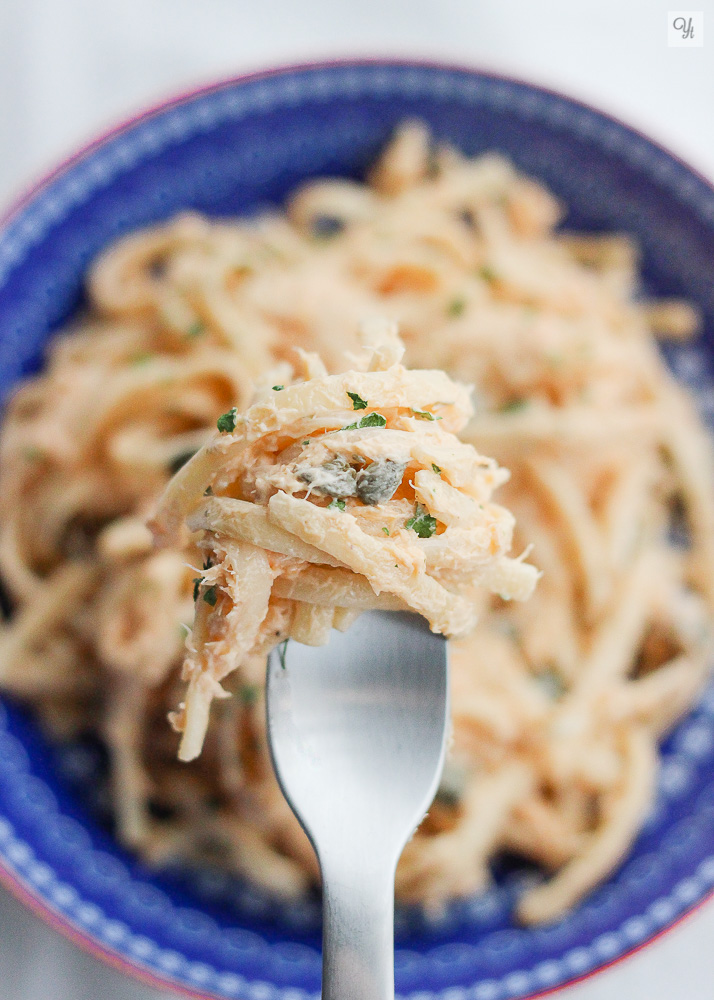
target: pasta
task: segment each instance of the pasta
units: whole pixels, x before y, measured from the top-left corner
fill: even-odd
[[[16,612],[0,632],[0,685],[30,702],[60,739],[89,729],[102,735],[111,752],[117,834],[156,866],[174,858],[206,858],[248,875],[276,894],[298,896],[320,877],[312,850],[277,788],[265,743],[263,689],[266,649],[287,636],[320,642],[330,627],[345,628],[365,606],[403,607],[408,594],[396,578],[377,595],[366,564],[350,565],[342,549],[309,528],[316,511],[323,525],[349,517],[373,547],[397,546],[417,500],[428,509],[429,490],[451,488],[439,535],[417,540],[429,589],[420,610],[430,613],[435,584],[456,595],[445,611],[464,610],[460,621],[438,620],[446,632],[474,631],[452,642],[453,743],[437,799],[400,860],[397,897],[433,907],[488,885],[490,859],[505,849],[542,865],[547,880],[522,895],[517,916],[528,924],[555,920],[616,867],[647,815],[658,770],[657,743],[696,699],[708,674],[714,594],[714,483],[709,442],[691,401],[667,372],[654,337],[685,339],[697,333],[698,315],[687,302],[638,300],[636,249],[625,236],[562,234],[556,227],[563,212],[555,197],[495,154],[468,159],[451,148],[433,148],[426,128],[413,122],[400,129],[363,184],[338,178],[312,181],[293,194],[284,210],[249,220],[210,220],[188,214],[122,240],[97,260],[88,277],[89,312],[50,344],[45,371],[22,386],[8,407],[0,440],[0,568]],[[285,475],[297,460],[311,468],[307,478],[249,493],[241,433],[214,433],[221,414],[248,414],[269,422],[248,447],[255,448],[287,418],[298,437],[285,437]],[[472,511],[472,499],[501,519],[500,562],[471,594],[460,593],[462,569],[440,542]],[[410,465],[408,493],[355,514],[354,495],[332,510],[313,469],[333,461],[332,479],[385,460],[383,482],[396,480],[401,462]],[[406,348],[407,407],[443,417],[438,423],[389,410],[387,425],[369,434],[339,429],[360,419],[345,391],[386,408],[397,357],[391,335],[362,348],[359,330],[389,329],[397,323]],[[249,588],[230,671],[219,680],[204,668],[202,633],[215,609],[228,610],[236,580]],[[203,753],[189,765],[176,761],[177,739],[165,718],[184,698],[181,672],[197,577],[199,621],[188,650],[193,690],[177,720],[191,757],[206,733]],[[516,521],[498,514],[489,497],[500,476],[495,464],[471,465],[457,481],[455,459],[474,450],[512,471],[497,496]],[[497,594],[525,595],[535,571],[505,556],[512,532],[515,553],[530,545],[542,577],[528,602],[505,601]],[[454,378],[475,385],[474,412],[468,421],[465,395],[446,395]],[[359,446],[360,463],[323,441]],[[380,507],[385,517],[372,535],[368,513]],[[146,522],[151,516],[163,548],[155,549]],[[304,403],[310,384],[322,386],[320,398]],[[468,491],[482,480],[481,500]],[[440,446],[457,432],[461,443]]]
[[[182,514],[198,534],[203,574],[195,579],[196,613],[183,673],[188,685],[185,703],[171,719],[183,735],[179,757],[193,761],[203,746],[211,700],[227,695],[220,682],[257,651],[266,652],[285,636],[314,646],[326,641],[337,614],[352,608],[379,607],[382,593],[428,618],[433,630],[452,636],[469,633],[475,625],[478,602],[473,592],[479,583],[505,600],[530,598],[538,576],[534,566],[508,556],[514,527],[510,513],[490,501],[492,492],[508,475],[454,435],[466,425],[472,409],[465,389],[437,371],[408,371],[400,363],[404,348],[389,325],[376,330],[377,341],[360,369],[334,375],[320,374],[292,386],[278,385],[241,415],[234,409],[218,418],[218,433],[172,478],[151,524],[161,542],[181,546]],[[283,588],[273,598],[273,584],[284,580],[294,585],[315,565],[323,567],[319,590]],[[273,627],[277,607],[286,621],[282,631]],[[313,371],[319,370],[319,359],[309,358]]]

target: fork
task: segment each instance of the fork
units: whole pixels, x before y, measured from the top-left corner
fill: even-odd
[[[430,631],[423,618],[404,612],[370,611],[362,614],[346,633],[333,631],[326,646],[310,647],[292,641],[268,658],[266,695],[268,732],[272,760],[283,794],[309,837],[320,863],[323,891],[322,1000],[394,1000],[394,879],[397,862],[406,842],[426,812],[437,789],[444,761],[449,716],[447,642]]]

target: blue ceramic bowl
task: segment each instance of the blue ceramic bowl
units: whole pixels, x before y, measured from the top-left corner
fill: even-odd
[[[428,121],[438,139],[447,139],[470,154],[497,148],[555,191],[570,208],[567,226],[631,232],[643,249],[643,280],[648,293],[681,295],[699,304],[708,320],[704,339],[669,354],[676,371],[697,392],[705,417],[714,415],[711,373],[714,347],[714,189],[676,158],[624,125],[572,100],[526,84],[462,69],[411,63],[366,62],[292,68],[224,83],[166,104],[110,134],[60,168],[9,215],[0,233],[0,393],[5,397],[21,375],[37,368],[47,339],[81,302],[83,276],[93,256],[118,236],[189,207],[213,215],[234,215],[282,200],[300,180],[324,174],[361,175],[399,121],[416,116]],[[319,906],[316,899],[288,910],[216,871],[151,873],[114,843],[99,819],[102,806],[78,790],[95,789],[101,754],[95,746],[52,747],[42,740],[27,713],[7,702],[0,715],[0,873],[12,889],[61,929],[116,964],[192,996],[270,1000],[302,1000],[319,995]],[[704,899],[714,888],[714,686],[666,744],[656,806],[628,858],[611,879],[562,922],[546,929],[524,930],[511,923],[512,897],[527,874],[504,872],[488,894],[454,905],[438,923],[401,911],[397,921],[396,981],[398,994],[417,1000],[508,1000],[537,994],[593,972],[655,937]]]

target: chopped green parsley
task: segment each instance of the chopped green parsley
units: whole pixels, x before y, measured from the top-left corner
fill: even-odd
[[[449,304],[447,308],[447,315],[456,318],[462,314],[466,306],[466,300],[460,297],[454,297]]]
[[[154,357],[154,353],[147,351],[140,351],[133,354],[130,358],[131,364],[135,366],[141,366],[149,363]]]
[[[387,418],[377,412],[373,412],[362,417],[355,423],[346,426],[340,429],[347,430],[360,429],[374,427],[384,427],[387,423]]]
[[[275,391],[280,391],[284,389],[284,385],[273,385],[272,388]]]
[[[242,704],[247,707],[255,704],[258,699],[260,692],[260,690],[258,686],[254,684],[243,684],[239,690],[239,697]]]
[[[498,279],[495,271],[490,267],[485,265],[480,268],[478,273],[482,279],[488,282],[492,282]]]
[[[382,532],[389,537],[390,533],[389,529],[385,526],[382,527]]]
[[[325,214],[318,214],[313,218],[311,228],[311,234],[314,239],[319,240],[328,240],[333,238],[342,232],[345,228],[345,224],[344,220],[336,216]]]
[[[421,507],[418,504],[415,515],[406,521],[405,528],[414,530],[419,538],[428,538],[434,535],[437,526],[437,522],[436,518],[429,514]]]
[[[535,675],[534,680],[544,693],[553,701],[557,700],[565,693],[566,687],[563,680],[557,672],[552,668],[547,669]]]
[[[217,429],[222,433],[231,433],[235,430],[237,417],[237,408],[233,406],[230,410],[220,416],[217,421]]]
[[[195,320],[186,331],[186,339],[194,339],[204,334],[206,329],[204,323],[200,320]]]
[[[354,411],[355,410],[359,410],[366,409],[368,401],[363,399],[356,393],[347,391],[348,396],[352,401]]]
[[[381,413],[374,412],[362,417],[358,423],[359,428],[376,427],[384,427],[387,423],[387,419]]]
[[[441,467],[440,467],[434,463],[432,463],[432,469],[436,474],[440,474],[442,471]]]
[[[530,401],[526,398],[515,398],[503,404],[499,408],[499,412],[503,414],[511,414],[519,412],[528,407]]]
[[[346,507],[345,501],[341,499],[335,499],[329,504],[327,509],[339,509],[340,511],[344,511]]]
[[[417,418],[422,420],[433,421],[443,419],[439,416],[435,415],[429,411],[423,410],[412,409],[411,412]]]
[[[213,606],[217,600],[216,587],[214,586],[207,589],[204,595],[204,600]],[[204,577],[197,577],[193,579],[193,601],[197,601],[201,587],[204,582]],[[212,567],[213,563],[209,558],[203,564],[203,569],[206,570]]]

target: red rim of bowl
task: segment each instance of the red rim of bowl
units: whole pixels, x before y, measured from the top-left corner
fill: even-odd
[[[45,188],[108,141],[157,115],[195,99],[240,84],[296,72],[337,67],[386,65],[456,71],[529,87],[598,114],[641,138],[694,175],[714,193],[714,185],[711,180],[667,147],[616,116],[552,88],[510,75],[462,64],[422,58],[378,57],[360,57],[316,60],[253,71],[192,88],[150,105],[112,126],[68,156],[18,195],[0,216],[0,228],[4,228],[16,216]],[[90,955],[151,987],[196,1000],[216,1000],[219,994],[194,991],[177,982],[158,976],[110,948],[106,948],[95,939],[75,926],[71,920],[55,910],[0,859],[0,882],[13,896],[47,924]],[[582,975],[576,975],[557,986],[526,996],[523,1000],[538,1000],[590,979],[644,950],[681,925],[706,905],[714,896],[713,888],[671,923],[641,943]]]
[[[126,975],[156,989],[172,992],[176,995],[194,1000],[220,1000],[220,994],[194,991],[177,982],[159,976],[139,964],[126,959],[117,952],[101,945],[97,940],[78,928],[66,917],[55,910],[32,890],[0,861],[0,882],[13,896],[52,929],[59,933],[86,953]],[[714,895],[713,889],[690,908],[678,916],[673,922],[644,941],[594,969],[576,976],[557,986],[526,996],[522,1000],[537,1000],[558,994],[577,984],[585,982],[633,957],[682,925],[707,905]]]

